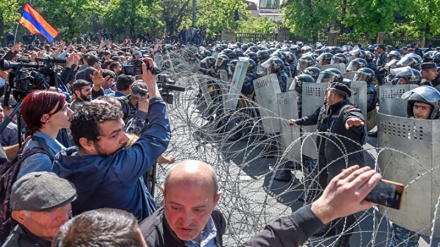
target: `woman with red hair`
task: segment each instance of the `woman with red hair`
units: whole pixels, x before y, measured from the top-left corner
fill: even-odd
[[[52,158],[60,151],[65,148],[61,143],[56,140],[59,131],[63,128],[70,128],[70,118],[74,112],[69,107],[64,94],[51,90],[38,90],[29,94],[23,99],[20,112],[28,130],[32,133],[32,138],[25,146],[24,151],[34,147],[41,147],[53,157],[49,157],[46,153],[37,153],[32,155],[25,159],[20,168],[19,177],[31,172],[42,171],[51,171],[52,167]]]

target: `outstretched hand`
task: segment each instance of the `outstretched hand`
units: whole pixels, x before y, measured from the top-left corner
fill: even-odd
[[[353,126],[360,126],[364,125],[364,121],[358,118],[351,118],[347,119],[347,120],[345,124],[345,126],[347,130]]]
[[[92,79],[95,89],[95,85],[97,87],[102,87],[110,78],[110,76],[109,75],[104,78],[103,75],[103,70],[98,70],[100,71],[94,71],[94,73],[90,75],[91,80]]]
[[[375,205],[374,203],[364,201],[364,199],[374,188],[381,178],[381,175],[369,167],[352,166],[344,170],[337,176],[332,179],[324,191],[322,196],[312,203],[311,208],[317,217],[325,224],[326,224],[338,218],[353,214],[361,211],[366,210]]]

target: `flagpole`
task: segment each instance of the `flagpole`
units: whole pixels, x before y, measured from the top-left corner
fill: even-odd
[[[19,23],[17,23],[16,31],[14,37],[14,44],[16,44],[16,42],[18,30]]]

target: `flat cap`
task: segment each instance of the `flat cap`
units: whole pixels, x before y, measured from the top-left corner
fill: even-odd
[[[338,82],[334,82],[329,85],[328,89],[332,90],[337,91],[339,92],[347,95],[347,98],[351,97],[351,93],[352,93],[349,87],[346,85],[342,83]]]
[[[53,209],[62,206],[75,200],[77,195],[74,185],[67,180],[59,177],[55,173],[49,172],[34,172],[25,175],[16,181],[13,185],[10,197],[10,203],[12,211],[20,210],[39,211],[44,211]]]

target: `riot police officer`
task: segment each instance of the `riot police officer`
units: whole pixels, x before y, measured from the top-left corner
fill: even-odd
[[[440,116],[440,92],[436,89],[430,86],[422,86],[406,92],[402,96],[403,99],[407,98],[407,113],[408,117],[412,118],[421,119],[438,119]],[[415,232],[409,230],[405,228],[393,223],[390,232],[389,232],[391,240],[387,246],[387,247],[408,246],[417,246],[421,235]]]

